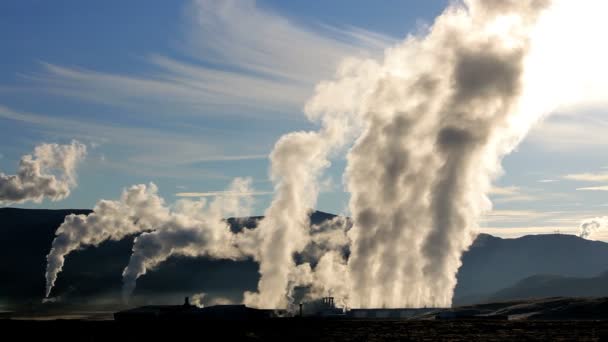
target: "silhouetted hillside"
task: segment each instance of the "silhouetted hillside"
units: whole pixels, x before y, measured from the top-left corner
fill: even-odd
[[[44,293],[46,260],[56,230],[68,214],[88,214],[92,210],[39,210],[8,208],[0,208],[0,233],[3,237],[0,241],[0,278],[4,280],[0,284],[0,303],[7,307],[29,303],[40,303]],[[211,260],[204,258],[171,257],[159,269],[144,276],[139,280],[135,296],[139,302],[172,303],[181,301],[184,295],[203,292],[231,300],[239,300],[244,290],[256,290],[258,278],[258,265],[253,260],[236,262],[228,260]],[[97,248],[86,248],[69,255],[62,272],[59,276],[52,296],[61,296],[68,302],[76,304],[112,304],[118,302],[122,283],[121,274],[129,259],[134,237],[130,237],[121,241],[109,241],[102,244]],[[232,229],[238,231],[244,228],[254,228],[261,217],[228,219]],[[336,215],[316,211],[311,216],[311,223],[318,224]]]
[[[455,300],[457,304],[471,303],[489,297],[495,292],[512,285],[525,278],[541,274],[550,274],[568,277],[594,277],[608,269],[608,244],[603,242],[587,240],[573,235],[560,234],[540,235],[530,235],[514,239],[504,239],[481,233],[476,240],[470,250],[463,255],[463,265],[459,271],[458,276],[459,282],[455,291]],[[607,289],[600,295],[608,295]]]
[[[595,297],[604,296],[608,290],[608,273],[603,273],[595,277],[589,277],[585,278],[579,277],[568,277],[556,275],[538,275],[526,278],[518,282],[514,285],[501,290],[488,297],[488,301],[498,301],[517,298],[525,299],[528,298],[553,297]]]
[[[548,235],[528,236],[516,239],[504,239],[482,234],[463,257],[463,265],[458,274],[458,285],[456,289],[455,304],[463,304],[486,300],[502,289],[500,299],[509,299],[520,295],[519,287],[504,289],[524,279],[538,274],[552,274],[563,277],[594,277],[608,269],[608,243],[587,240],[569,235]],[[55,231],[68,213],[89,213],[89,210],[35,210],[0,208],[0,257],[3,261],[0,265],[0,304],[8,306],[34,302],[39,303],[44,293],[46,259]],[[143,276],[139,281],[134,295],[138,303],[153,303],[157,304],[181,302],[184,296],[202,292],[238,302],[244,290],[255,290],[258,279],[258,265],[252,260],[239,262],[194,258],[172,257],[158,269]],[[122,285],[121,274],[129,259],[133,237],[117,242],[106,242],[98,248],[89,248],[70,254],[52,295],[63,297],[65,303],[83,304],[116,303],[120,298],[119,294]],[[241,219],[228,219],[234,231],[246,228],[253,229],[261,216]],[[534,285],[534,296],[557,295],[580,295],[572,292],[554,292],[548,289],[562,286],[538,287]],[[316,211],[310,217],[314,225],[336,216],[331,214]],[[602,286],[588,295],[608,295],[608,286]],[[563,286],[569,286],[571,279],[566,281]],[[553,283],[547,280],[540,283]]]

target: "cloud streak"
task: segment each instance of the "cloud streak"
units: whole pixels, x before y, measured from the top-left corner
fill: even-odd
[[[222,161],[257,160],[267,159],[268,155],[260,154],[243,155],[233,154],[218,155],[219,148],[206,139],[187,133],[181,133],[144,127],[118,126],[93,120],[75,119],[68,117],[58,117],[14,110],[0,104],[0,119],[16,121],[38,129],[45,129],[50,136],[75,137],[80,140],[89,141],[92,145],[119,148],[119,152],[103,158],[103,166],[139,175],[190,178],[205,176],[210,178],[227,179],[225,175],[202,171],[192,172],[186,169],[196,163]]]
[[[259,8],[253,0],[237,0],[220,1],[198,0],[190,3],[187,7],[185,36],[180,47],[190,57],[188,62],[176,58],[154,54],[146,57],[152,76],[108,73],[76,67],[63,66],[45,62],[41,64],[44,72],[24,74],[22,77],[45,87],[48,91],[104,104],[129,108],[150,108],[151,104],[165,108],[182,108],[190,115],[211,115],[220,108],[246,109],[267,112],[299,112],[301,106],[312,93],[316,81],[331,76],[341,60],[347,56],[378,56],[386,46],[394,42],[392,38],[357,28],[341,29],[323,26],[311,27],[300,25],[278,14]]]
[[[236,196],[257,196],[270,195],[274,192],[265,191],[267,192],[262,191],[250,192],[241,192],[219,191],[214,191],[212,192],[180,192],[175,194],[175,196],[180,197],[214,197],[221,196],[225,197]]]
[[[603,182],[608,181],[608,173],[580,173],[576,174],[568,174],[562,177],[565,179],[570,180],[589,182]]]
[[[591,187],[582,187],[575,189],[578,191],[608,191],[608,186],[595,186]]]

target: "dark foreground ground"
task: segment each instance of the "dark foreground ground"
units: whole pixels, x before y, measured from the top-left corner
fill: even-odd
[[[135,322],[59,320],[53,321],[26,321],[4,320],[0,321],[0,329],[4,336],[11,336],[11,340],[28,340],[36,338],[65,341],[118,341],[122,340],[141,341],[159,340],[168,341],[337,341],[585,341],[601,341],[608,340],[608,321],[521,321],[475,320],[418,321],[305,319],[286,318],[252,322]]]

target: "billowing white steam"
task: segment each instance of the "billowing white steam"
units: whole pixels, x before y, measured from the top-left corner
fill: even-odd
[[[310,241],[310,224],[308,215],[317,202],[319,177],[330,164],[328,158],[355,138],[361,124],[359,119],[362,108],[366,107],[365,99],[371,90],[369,84],[376,76],[375,71],[377,64],[373,61],[350,63],[347,59],[338,71],[337,76],[341,78],[340,82],[323,82],[318,85],[316,96],[307,103],[305,111],[311,121],[321,121],[322,127],[318,132],[294,132],[281,137],[271,153],[271,176],[275,186],[275,196],[270,206],[264,213],[265,217],[259,224],[255,232],[258,243],[255,258],[260,264],[260,279],[257,293],[245,293],[244,303],[252,306],[269,308],[284,307],[288,304],[290,292],[299,283],[293,279],[298,278],[302,268],[295,268],[294,255],[303,251]],[[356,98],[361,101],[351,101]]]
[[[69,196],[71,190],[76,184],[76,169],[80,161],[86,156],[87,150],[85,145],[73,140],[72,143],[64,145],[52,144],[42,144],[35,147],[34,153],[25,155],[21,158],[17,174],[13,175],[6,175],[0,172],[0,204],[23,203],[27,201],[31,201],[39,203],[45,198],[55,201],[61,200]]]
[[[193,305],[199,308],[203,308],[204,307],[203,300],[206,296],[206,293],[198,293],[192,295],[190,300],[192,305]]]
[[[156,267],[173,255],[195,257],[204,256],[216,259],[229,259],[234,260],[241,259],[247,256],[237,247],[237,238],[224,218],[232,216],[236,217],[250,215],[253,202],[250,187],[250,179],[243,179],[237,178],[232,183],[225,196],[217,196],[209,205],[204,198],[198,201],[182,200],[177,202],[175,208],[161,224],[154,227],[154,231],[145,232],[137,237],[134,242],[133,251],[128,265],[123,272],[123,294],[127,300],[136,286],[136,280],[149,270]]]
[[[320,175],[330,164],[328,159],[331,153],[337,150],[347,142],[357,124],[349,117],[337,112],[335,116],[330,112],[322,118],[322,128],[317,132],[294,132],[281,137],[271,153],[271,177],[275,185],[275,196],[269,208],[265,211],[263,220],[259,223],[255,232],[255,238],[258,242],[254,257],[260,264],[260,279],[257,293],[245,293],[244,302],[250,306],[269,308],[285,307],[288,303],[289,294],[294,283],[293,278],[298,276],[299,271],[294,261],[294,255],[304,250],[310,240],[310,227],[309,216],[311,209],[315,207],[319,191],[318,186]],[[319,113],[312,103],[307,112],[311,119],[317,119]],[[360,96],[361,81],[357,80],[357,84],[349,95]]]
[[[238,178],[233,181],[226,198],[219,196],[207,209],[204,200],[197,201],[183,200],[177,202],[175,209],[171,210],[157,193],[158,189],[155,184],[143,185],[136,185],[124,190],[120,201],[100,200],[89,215],[68,215],[58,229],[50,251],[47,257],[46,284],[46,296],[48,297],[63,266],[66,256],[73,251],[89,246],[97,246],[105,241],[112,240],[117,241],[131,235],[136,235],[146,232],[159,231],[135,241],[134,254],[125,272],[125,278],[128,282],[128,287],[133,287],[137,277],[145,272],[146,268],[155,266],[172,254],[193,255],[197,253],[208,253],[213,256],[232,257],[240,255],[231,245],[232,236],[225,222],[221,222],[224,214],[244,215],[248,213],[252,201],[249,188],[250,180]],[[164,244],[153,244],[159,236],[164,240]],[[206,250],[195,250],[206,243],[210,244]],[[175,243],[175,246],[165,249],[170,243]]]
[[[173,254],[236,259],[252,255],[261,267],[257,292],[245,293],[244,302],[255,307],[275,308],[288,306],[295,286],[309,286],[311,297],[332,295],[345,300],[354,307],[450,306],[462,253],[472,242],[480,215],[492,206],[487,196],[492,180],[501,173],[500,160],[520,143],[532,126],[544,116],[557,109],[600,101],[606,93],[606,50],[601,43],[608,22],[602,18],[608,5],[604,1],[496,0],[467,0],[452,3],[426,32],[418,36],[409,36],[400,44],[386,50],[382,61],[346,59],[333,81],[320,83],[305,109],[309,119],[322,122],[318,132],[296,132],[285,135],[276,144],[271,155],[271,173],[276,195],[257,228],[234,235],[220,218],[245,204],[223,199],[207,208],[204,202],[190,203],[171,212],[166,209],[136,214],[125,199],[107,206],[120,207],[108,214],[120,223],[98,224],[99,218],[69,216],[61,227],[51,252],[47,272],[47,295],[66,254],[81,246],[99,244],[96,234],[114,239],[145,230],[155,230],[138,237],[130,263],[124,274],[126,294],[131,292],[137,278]],[[355,141],[348,155],[345,182],[350,195],[351,222],[333,222],[334,228],[310,228],[309,213],[317,201],[319,180],[332,155]]]
[[[120,200],[116,201],[108,200],[100,200],[95,206],[92,213],[88,215],[68,215],[58,229],[50,251],[47,257],[46,282],[46,297],[48,297],[63,266],[66,256],[76,250],[88,246],[97,246],[107,240],[120,240],[128,236],[158,227],[162,222],[166,222],[169,216],[169,210],[165,205],[163,199],[157,195],[157,187],[152,183],[147,186],[142,184],[133,186],[128,189],[124,190]]]
[[[358,109],[364,129],[349,153],[345,177],[351,197],[350,208],[354,225],[349,232],[351,243],[348,264],[349,304],[359,307],[450,306],[462,252],[470,245],[481,213],[491,207],[487,194],[492,180],[501,173],[500,160],[514,149],[536,122],[555,109],[585,102],[585,94],[570,95],[580,86],[595,90],[605,90],[605,67],[593,56],[599,77],[591,72],[581,76],[577,71],[589,68],[582,57],[571,52],[569,43],[585,48],[587,53],[597,50],[600,36],[589,23],[567,28],[595,43],[583,45],[573,39],[556,43],[561,39],[578,37],[570,34],[555,36],[568,18],[578,18],[577,14],[604,13],[605,5],[592,1],[576,2],[503,0],[499,1],[472,0],[452,4],[423,36],[410,36],[401,44],[386,51],[384,60],[375,67],[368,61],[360,61],[359,70],[351,60],[349,78],[340,78],[326,89],[319,89],[315,99],[326,98],[326,111],[335,116],[333,98],[353,102],[344,106]],[[357,77],[368,80],[368,97],[339,96],[352,92],[351,84]],[[558,81],[552,79],[565,68],[574,71]],[[601,78],[600,83],[585,82],[589,77]],[[605,28],[605,21],[592,21]]]
[[[355,223],[349,233],[352,243],[348,267],[351,287],[351,305],[361,307],[450,306],[462,252],[470,245],[480,214],[491,207],[486,195],[492,179],[500,171],[499,160],[504,154],[510,152],[542,113],[522,113],[518,106],[523,87],[524,62],[528,51],[530,26],[544,8],[544,1],[467,1],[467,7],[455,5],[438,18],[426,36],[408,38],[404,43],[387,51],[377,83],[369,85],[375,89],[364,118],[365,130],[349,153],[346,180],[351,195],[350,208]]]
[[[608,217],[598,217],[587,219],[582,221],[579,227],[579,237],[587,239],[591,237],[600,230],[605,230],[608,226]]]

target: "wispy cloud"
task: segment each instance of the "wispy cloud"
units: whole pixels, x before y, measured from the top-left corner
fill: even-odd
[[[490,190],[490,194],[492,197],[493,202],[498,203],[521,202],[531,201],[538,200],[541,198],[540,196],[527,193],[520,187],[516,186],[512,186],[504,187],[495,186]]]
[[[576,116],[567,116],[553,115],[547,120],[534,127],[527,139],[529,141],[542,147],[547,150],[553,151],[580,152],[585,149],[591,150],[608,145],[608,137],[605,133],[608,128],[608,123],[596,114],[584,113],[580,113]]]
[[[594,186],[592,187],[584,187],[578,188],[575,190],[580,191],[608,191],[608,186]]]
[[[180,192],[175,194],[175,196],[180,197],[206,197],[227,196],[260,196],[273,194],[273,192],[260,191],[250,192],[240,192],[218,191],[213,192]]]
[[[514,186],[512,186],[504,187],[495,186],[491,188],[490,193],[492,195],[507,196],[520,194],[520,187]]]
[[[542,179],[537,181],[540,183],[549,183],[558,182],[558,180],[552,179]]]
[[[492,210],[484,215],[482,221],[487,223],[488,222],[519,222],[528,221],[555,216],[561,212],[546,212],[530,210]]]
[[[43,72],[21,75],[53,93],[116,106],[155,108],[171,108],[174,116],[176,106],[179,113],[193,115],[217,115],[217,109],[225,107],[248,109],[238,113],[266,113],[273,112],[297,114],[313,91],[315,84],[320,80],[330,78],[343,58],[350,56],[378,56],[384,48],[396,41],[389,37],[355,28],[340,29],[326,26],[308,27],[294,22],[279,14],[258,8],[254,0],[228,0],[224,1],[200,0],[189,4],[186,14],[185,36],[180,44],[182,52],[188,55],[188,60],[154,54],[144,58],[151,70],[145,74],[121,74],[104,72],[43,62]]]
[[[226,161],[251,160],[256,160],[265,159],[269,158],[267,154],[254,154],[250,155],[238,155],[212,156],[195,159],[189,161],[189,163],[201,163],[205,162]]]
[[[202,161],[225,161],[266,158],[266,154],[236,155],[226,154],[222,155],[214,143],[206,141],[199,136],[195,136],[152,128],[123,126],[118,126],[85,119],[73,120],[73,119],[16,111],[0,104],[0,119],[4,119],[16,121],[38,128],[42,128],[50,134],[68,139],[76,138],[83,141],[119,148],[120,152],[108,157],[101,153],[104,158],[99,161],[106,167],[127,171],[139,175],[185,177],[195,176],[200,177],[223,178],[228,177],[208,172],[185,170],[184,165],[188,165]]]
[[[592,182],[603,182],[608,181],[608,173],[579,173],[575,174],[568,174],[562,177],[565,179],[579,181]]]

